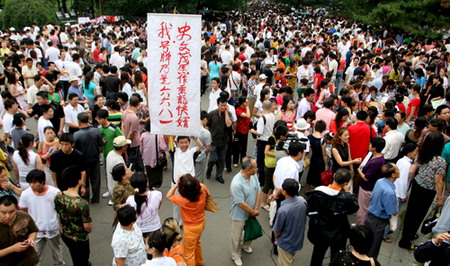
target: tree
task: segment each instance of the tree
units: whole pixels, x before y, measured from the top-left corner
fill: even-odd
[[[448,15],[450,11],[450,0],[351,0],[331,0],[327,1],[321,0],[274,0],[274,2],[285,3],[293,7],[310,6],[316,7],[320,6],[324,7],[329,5],[328,11],[334,15],[345,18],[351,19],[355,21],[373,25],[387,27],[404,31],[414,36],[435,38],[441,35],[443,29],[450,26],[450,18]]]
[[[11,27],[20,28],[24,26],[28,26],[32,24],[42,25],[50,23],[56,23],[57,21],[55,13],[56,9],[54,1],[44,0],[6,0],[4,6],[3,10],[0,14],[0,28],[7,28]]]

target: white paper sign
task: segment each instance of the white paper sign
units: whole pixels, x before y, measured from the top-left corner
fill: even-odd
[[[151,130],[152,134],[199,136],[200,132],[199,124],[200,120],[200,101],[201,27],[201,15],[161,14],[149,14],[147,22],[148,54],[148,100],[150,112]]]

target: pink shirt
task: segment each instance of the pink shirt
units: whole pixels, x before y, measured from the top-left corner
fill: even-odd
[[[331,122],[335,119],[336,114],[331,110],[328,108],[321,108],[323,109],[319,109],[316,113],[316,119],[315,121],[323,120],[326,124],[326,130],[329,131]]]
[[[140,140],[142,151],[142,156],[144,165],[149,166],[153,168],[156,167],[157,163],[156,152],[156,140],[155,135],[154,135],[149,132],[145,132],[141,134],[141,136]],[[162,135],[158,135],[157,139],[159,148],[158,158],[163,158],[161,157],[165,156],[164,152],[167,147],[167,144],[165,143],[164,136]]]
[[[122,129],[124,136],[128,138],[129,133],[133,131],[135,132],[134,136],[130,145],[130,147],[136,147],[140,145],[140,137],[139,124],[139,120],[135,112],[129,109],[125,111],[124,110],[122,117],[121,122],[122,120]]]

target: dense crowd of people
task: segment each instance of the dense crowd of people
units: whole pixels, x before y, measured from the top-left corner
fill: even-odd
[[[49,245],[54,265],[64,265],[61,239],[67,247],[74,265],[89,265],[90,250],[89,235],[93,229],[89,205],[100,203],[100,197],[107,198],[115,213],[115,230],[110,243],[114,252],[113,265],[203,265],[201,237],[206,225],[205,210],[213,210],[211,194],[204,182],[212,177],[220,183],[230,183],[231,203],[230,257],[235,265],[243,265],[241,252],[252,253],[252,236],[261,211],[269,212],[271,226],[273,250],[279,265],[294,265],[294,255],[302,250],[305,236],[313,245],[310,266],[323,265],[326,252],[330,249],[330,265],[381,265],[377,260],[382,242],[391,243],[389,232],[402,230],[399,247],[413,251],[417,261],[440,265],[449,264],[450,214],[450,171],[446,168],[450,161],[450,99],[449,82],[450,40],[419,39],[397,31],[359,24],[311,10],[306,13],[257,2],[245,13],[235,11],[216,17],[216,21],[203,20],[201,59],[201,93],[209,109],[201,111],[198,137],[151,134],[150,126],[147,70],[144,63],[147,55],[145,25],[140,22],[91,23],[68,26],[45,25],[5,30],[0,37],[1,140],[0,153],[0,265],[41,265],[45,248]],[[431,206],[444,206],[432,240],[418,246],[413,243]],[[159,213],[163,196],[160,189],[163,183],[172,185],[165,197],[173,204],[173,215],[162,222]],[[240,171],[230,180],[225,180],[223,173],[239,167]],[[407,203],[404,221],[398,218],[400,207]],[[36,131],[26,126],[29,120],[36,120]],[[356,213],[356,224],[351,226],[348,216]],[[107,192],[101,193],[101,181],[106,182]]]

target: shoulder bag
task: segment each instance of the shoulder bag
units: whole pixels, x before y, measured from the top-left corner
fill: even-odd
[[[155,134],[156,151],[156,155],[157,167],[161,167],[162,168],[167,166],[167,160],[166,156],[160,157],[160,159],[158,155],[159,153],[158,136],[156,135]]]

